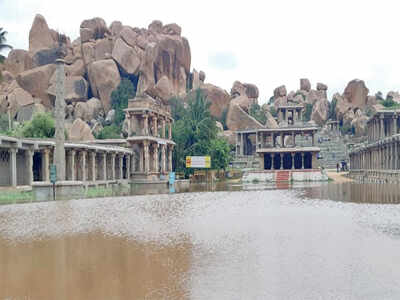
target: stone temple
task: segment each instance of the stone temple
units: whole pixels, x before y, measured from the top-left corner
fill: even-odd
[[[324,180],[328,179],[321,171],[318,159],[320,148],[315,146],[315,136],[318,130],[316,126],[310,125],[302,121],[302,113],[304,106],[295,104],[291,104],[277,107],[279,128],[262,128],[246,130],[241,130],[236,132],[236,157],[243,158],[254,159],[258,161],[258,171],[249,171],[245,173],[243,180],[248,181],[256,180],[260,181],[297,180],[299,181]]]

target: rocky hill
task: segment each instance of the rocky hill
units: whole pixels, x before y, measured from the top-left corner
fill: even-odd
[[[10,112],[15,121],[22,122],[30,120],[35,112],[53,111],[55,96],[55,59],[62,57],[65,61],[66,85],[65,98],[67,105],[65,115],[70,133],[70,137],[77,139],[93,139],[92,132],[96,132],[112,118],[110,94],[119,86],[122,79],[129,79],[133,84],[137,94],[146,94],[166,102],[175,96],[186,102],[196,89],[200,88],[211,103],[211,114],[223,123],[225,137],[232,138],[232,131],[251,128],[270,127],[277,127],[272,108],[282,104],[301,103],[309,107],[311,120],[321,127],[331,116],[341,121],[344,126],[354,127],[357,135],[363,135],[368,113],[378,108],[376,97],[370,95],[363,81],[357,80],[351,81],[341,94],[336,93],[330,103],[327,98],[327,85],[319,82],[313,90],[309,79],[300,79],[300,89],[288,93],[284,84],[274,90],[270,105],[258,106],[259,89],[253,84],[234,81],[230,93],[210,83],[205,83],[206,73],[191,68],[191,52],[188,40],[181,36],[181,28],[176,24],[163,25],[160,21],[153,21],[146,29],[128,26],[114,20],[108,27],[103,19],[95,18],[83,21],[80,26],[80,37],[72,42],[68,37],[49,28],[44,17],[38,14],[34,19],[29,35],[29,50],[15,49],[10,52],[4,64],[0,66],[2,77],[0,84],[0,113]],[[399,93],[393,93],[391,98],[400,99]],[[253,107],[258,109],[257,113],[252,112]]]

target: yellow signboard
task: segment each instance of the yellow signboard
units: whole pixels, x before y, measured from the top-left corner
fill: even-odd
[[[211,168],[211,157],[209,156],[187,156],[186,159],[186,168]]]

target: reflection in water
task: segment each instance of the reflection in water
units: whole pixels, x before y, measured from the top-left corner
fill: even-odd
[[[14,205],[0,207],[0,299],[208,299],[400,299],[400,268],[395,262],[400,261],[400,206],[391,204],[399,201],[395,186],[351,183],[339,184],[326,183],[321,185],[313,184],[294,185],[288,190],[276,190],[273,185],[232,185],[225,191],[156,195]],[[212,189],[225,189],[222,184]]]

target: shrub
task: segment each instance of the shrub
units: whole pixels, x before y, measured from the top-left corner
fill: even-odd
[[[127,78],[123,78],[120,83],[118,87],[111,93],[111,106],[115,111],[115,118],[114,122],[117,126],[121,126],[125,118],[125,114],[123,110],[128,107],[128,100],[135,97],[136,91],[133,83]]]
[[[177,121],[183,118],[185,111],[184,104],[184,100],[178,97],[174,97],[168,100],[171,108],[171,113],[174,120]]]
[[[96,136],[97,139],[117,139],[121,138],[121,132],[119,127],[114,124],[113,124],[109,126],[105,126]]]
[[[393,99],[393,98],[389,96],[389,97],[386,98],[386,100],[381,101],[381,104],[385,107],[393,107],[397,105],[397,104]]]
[[[9,130],[9,126],[8,115],[6,114],[0,114],[0,133],[5,133]]]
[[[267,120],[267,119],[264,112],[258,104],[254,103],[255,104],[252,104],[249,110],[249,114],[258,121],[262,124],[265,124]]]
[[[335,98],[330,102],[329,109],[329,119],[334,120],[336,120],[336,111],[337,99]]]
[[[33,116],[32,120],[24,123],[20,129],[16,129],[15,134],[16,136],[22,135],[22,137],[31,138],[50,138],[54,137],[55,131],[55,121],[52,116],[48,113],[38,113]]]
[[[273,117],[276,118],[278,113],[277,112],[276,108],[273,106],[271,107],[270,108],[270,112]]]

